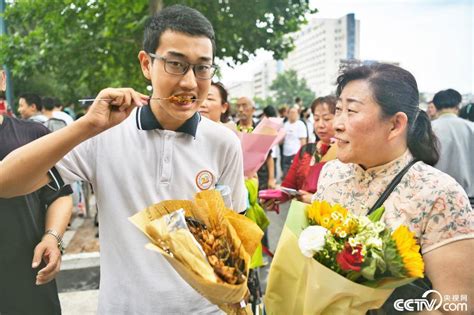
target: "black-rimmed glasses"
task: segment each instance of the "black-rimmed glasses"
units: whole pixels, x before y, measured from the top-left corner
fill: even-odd
[[[200,79],[207,80],[211,79],[214,75],[217,69],[217,65],[209,64],[192,64],[185,61],[175,60],[160,56],[152,53],[147,53],[153,58],[158,59],[164,61],[164,70],[168,73],[174,75],[185,75],[191,66],[196,77],[196,78]]]

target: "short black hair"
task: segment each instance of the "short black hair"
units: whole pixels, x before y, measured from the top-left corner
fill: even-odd
[[[215,35],[212,25],[204,15],[195,9],[181,5],[171,5],[173,6],[166,7],[147,20],[144,33],[143,49],[149,53],[154,53],[159,46],[162,33],[168,30],[188,34],[192,36],[205,36],[211,40],[214,58],[216,52]]]
[[[266,117],[277,117],[277,111],[274,106],[270,105],[268,105],[263,109],[263,113],[264,113]]]
[[[53,100],[54,100],[54,107],[59,108],[61,108],[63,106],[60,100],[60,99],[55,97]]]
[[[29,106],[32,106],[34,103],[36,106],[37,111],[41,111],[43,108],[41,99],[39,95],[32,93],[27,93],[20,95],[20,97],[18,98],[23,98]]]
[[[433,98],[433,103],[438,111],[439,110],[446,108],[456,108],[461,103],[462,99],[462,98],[461,94],[457,91],[453,89],[446,89],[448,90],[443,90],[436,93]]]
[[[51,97],[44,97],[42,101],[42,104],[45,109],[49,111],[53,110],[55,107],[55,100]]]

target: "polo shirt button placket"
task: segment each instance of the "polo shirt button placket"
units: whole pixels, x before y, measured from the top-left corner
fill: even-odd
[[[171,134],[166,134],[165,137],[164,150],[163,155],[164,153],[163,160],[162,165],[163,165],[161,177],[161,182],[164,183],[170,182],[171,178],[171,171],[172,169],[170,163],[171,165],[171,157],[173,149],[173,140],[174,140]]]

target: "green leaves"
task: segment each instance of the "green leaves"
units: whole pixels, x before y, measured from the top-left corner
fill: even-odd
[[[278,75],[276,79],[271,83],[270,89],[276,92],[275,98],[277,105],[281,105],[286,104],[291,106],[294,102],[294,99],[298,96],[302,99],[305,106],[309,106],[314,99],[316,95],[308,87],[305,79],[298,78],[296,71],[292,70],[288,70]]]
[[[368,280],[374,280],[377,274],[379,277],[386,272],[387,268],[386,264],[383,258],[381,253],[376,249],[372,248],[369,257],[366,257],[366,261],[361,269],[361,273],[364,278]]]
[[[368,218],[373,222],[379,222],[384,213],[385,209],[383,205],[382,206],[378,208],[369,215],[368,214]]]
[[[390,236],[390,232],[384,234],[384,244],[383,249],[384,259],[387,265],[387,269],[393,277],[398,277],[402,278],[406,276],[405,275],[404,265],[401,257],[398,253],[396,244],[394,240]]]
[[[143,82],[136,57],[140,44],[139,35],[142,31],[142,26],[135,22],[141,20],[130,14],[127,18],[119,18],[131,10],[125,6],[117,7],[128,3],[124,1],[114,1],[114,6],[104,1],[85,1],[48,0],[44,1],[16,1],[8,9],[6,17],[9,27],[9,36],[1,39],[8,43],[15,43],[4,50],[0,50],[0,60],[11,66],[16,94],[27,91],[45,95],[58,96],[65,101],[73,101],[88,95],[94,95],[102,88],[115,84],[143,87]],[[40,89],[36,88],[45,84],[50,87]],[[146,3],[142,5],[144,14],[147,8]],[[135,30],[130,30],[130,25],[135,25]],[[45,94],[52,90],[54,94]]]
[[[391,232],[387,230],[383,232],[383,248],[382,252],[372,249],[371,256],[367,260],[367,265],[364,265],[361,272],[364,277],[370,281],[360,282],[365,285],[376,288],[394,288],[413,281],[413,279],[407,279],[405,273],[402,259],[398,254],[395,242],[391,237]]]

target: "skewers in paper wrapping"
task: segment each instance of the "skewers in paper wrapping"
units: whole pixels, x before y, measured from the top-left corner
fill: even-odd
[[[203,249],[211,266],[212,266],[214,271],[219,277],[223,281],[230,284],[242,284],[247,278],[245,272],[245,261],[239,257],[240,246],[236,249],[230,240],[225,226],[221,225],[216,226],[209,230],[206,225],[195,219],[188,217],[186,221],[191,232]]]
[[[166,252],[175,259],[179,261],[190,270],[199,275],[204,279],[213,282],[217,282],[217,277],[213,269],[209,264],[204,253],[196,240],[187,227],[182,208],[152,221],[146,226],[146,230],[154,244]]]
[[[206,191],[197,194],[194,202],[186,200],[168,200],[151,206],[133,216],[129,219],[144,233],[152,240],[153,244],[147,244],[147,248],[161,253],[188,284],[211,302],[230,312],[228,305],[238,303],[243,300],[247,292],[247,281],[250,256],[259,244],[263,234],[256,224],[244,217],[226,208],[219,191]],[[213,264],[219,271],[215,272],[217,280],[213,281],[199,272],[189,267],[188,263],[181,261],[176,255],[176,249],[164,249],[163,246],[153,233],[152,221],[179,209],[184,209],[190,230],[195,229],[196,239],[211,248],[202,247],[207,249],[210,254],[208,260],[213,263],[208,263],[209,269]],[[214,237],[214,243],[209,239]],[[216,246],[215,239],[219,240]],[[225,236],[226,241],[221,240]],[[233,284],[226,281],[236,282]]]

